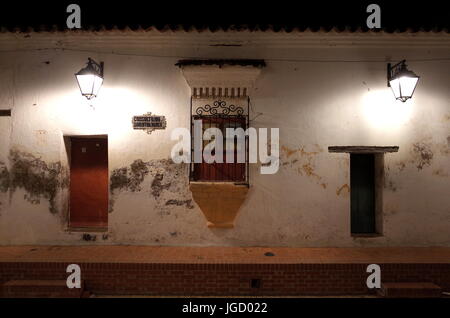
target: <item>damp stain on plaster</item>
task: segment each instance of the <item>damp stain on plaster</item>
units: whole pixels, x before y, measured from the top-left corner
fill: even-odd
[[[316,172],[315,159],[317,155],[324,151],[317,143],[312,146],[316,149],[313,151],[306,151],[304,146],[297,148],[291,148],[282,144],[281,149],[281,166],[288,168],[292,168],[296,170],[301,176],[305,176],[313,180],[324,189],[328,188],[326,182],[323,182],[322,177]]]
[[[426,141],[417,142],[411,145],[410,152],[410,157],[395,163],[395,165],[399,172],[403,172],[408,166],[412,165],[416,167],[419,171],[426,167],[431,165],[436,156],[440,155],[442,156],[446,156],[450,155],[450,136],[448,136],[446,142],[433,143]],[[441,174],[434,169],[435,175]],[[427,140],[431,140],[431,137],[425,139]]]
[[[11,196],[17,189],[25,189],[24,199],[33,204],[40,204],[42,199],[48,200],[50,207],[49,209],[52,214],[56,214],[58,210],[56,206],[56,197],[59,191],[67,187],[69,183],[68,178],[68,169],[62,166],[59,161],[48,163],[30,153],[15,150],[11,150],[9,155],[10,165],[10,171],[3,165],[0,169],[0,186],[2,192],[9,191]]]
[[[85,234],[82,235],[82,240],[85,241],[96,241],[96,237],[97,239],[96,235],[93,235],[85,233]]]
[[[0,192],[4,193],[8,191],[10,183],[10,174],[8,169],[4,163],[2,162],[0,162]]]
[[[298,151],[298,149],[291,149],[286,146],[281,146],[281,150],[285,153],[288,158],[290,157]]]
[[[192,209],[194,208],[193,204],[191,199],[185,200],[181,200],[171,199],[165,202],[166,207],[168,205],[183,206],[184,204],[187,208]]]
[[[130,190],[135,192],[138,188],[140,191],[140,185],[149,171],[147,165],[141,160],[137,160],[132,163],[130,167],[131,177],[129,185]]]
[[[341,195],[345,197],[350,193],[350,186],[349,188],[348,184],[345,184],[343,185],[339,188],[336,190],[336,194],[337,196],[341,196]]]
[[[151,211],[155,210],[160,216],[171,215],[175,207],[181,207],[187,209],[194,209],[192,196],[188,186],[189,182],[186,164],[176,164],[170,159],[164,159],[145,161],[141,159],[137,159],[129,166],[119,168],[112,171],[110,179],[110,193],[111,191],[109,213],[113,212],[115,202],[119,193],[134,193],[137,195],[144,195],[154,200],[155,204]]]
[[[384,187],[389,190],[393,192],[396,192],[397,191],[397,187],[394,182],[390,180],[391,181],[386,181]]]
[[[431,173],[435,176],[442,177],[448,177],[448,173],[442,168],[440,168],[433,170],[433,173]]]
[[[412,147],[413,158],[415,163],[418,170],[422,170],[424,166],[430,166],[432,162],[434,154],[433,153],[431,149],[431,145],[427,143],[421,142],[417,142],[419,143],[414,143]]]
[[[158,235],[156,236],[151,240],[154,242],[160,244],[164,243],[166,241],[166,237]]]
[[[313,177],[319,180],[321,180],[321,177],[314,172],[314,166],[310,165],[312,164],[308,162],[302,166],[302,171],[309,177]]]
[[[399,171],[401,172],[405,169],[406,165],[406,163],[402,161],[397,163],[396,164],[396,165]]]
[[[127,177],[128,171],[126,167],[125,168],[121,168],[115,169],[111,172],[110,181],[110,190],[112,194],[113,192],[117,190],[126,189],[128,185],[129,181],[128,175]]]
[[[135,192],[142,191],[140,186],[149,171],[147,165],[140,159],[136,160],[128,167],[119,168],[112,171],[110,179],[110,189],[112,193],[116,190],[120,190],[124,189],[128,191]]]
[[[157,173],[154,178],[151,184],[151,194],[156,198],[157,198],[162,194],[160,193],[166,189],[170,188],[170,182],[168,183],[164,183],[164,174],[162,173]]]

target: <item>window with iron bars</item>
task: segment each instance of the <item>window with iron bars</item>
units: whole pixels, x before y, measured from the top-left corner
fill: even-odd
[[[192,115],[191,136],[193,136],[194,120],[202,120],[202,135],[209,128],[217,128],[222,132],[223,138],[223,151],[219,154],[213,151],[212,154],[223,159],[222,162],[218,162],[208,163],[203,159],[201,163],[191,163],[190,176],[190,181],[219,182],[232,182],[240,184],[248,184],[249,171],[248,170],[248,136],[245,137],[245,162],[238,162],[238,147],[237,136],[232,140],[226,140],[227,128],[233,128],[231,129],[242,128],[245,132],[249,126],[249,122],[248,115],[245,115],[243,111],[239,111],[238,107],[231,105],[227,106],[227,102],[218,100],[213,103],[216,107],[207,105],[203,108],[197,109],[196,115]],[[215,139],[210,140],[204,140],[202,143],[202,153],[205,146]],[[234,159],[232,163],[226,162],[227,154]],[[193,140],[192,142],[191,157],[193,159]]]

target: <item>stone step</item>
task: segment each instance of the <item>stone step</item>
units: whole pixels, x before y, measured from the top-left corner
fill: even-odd
[[[382,297],[391,298],[434,298],[441,297],[442,293],[441,288],[437,285],[433,283],[427,282],[387,282],[381,284],[381,288],[378,292]]]
[[[3,284],[2,288],[3,290],[3,297],[10,298],[81,298],[84,290],[84,282],[81,283],[81,288],[77,288],[69,289],[66,284],[66,280],[11,280]]]

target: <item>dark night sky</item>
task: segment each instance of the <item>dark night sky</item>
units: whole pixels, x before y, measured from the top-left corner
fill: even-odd
[[[207,1],[140,0],[106,1],[93,0],[87,1],[76,0],[66,1],[16,1],[8,5],[3,1],[1,5],[0,18],[0,25],[9,28],[18,26],[24,28],[28,26],[37,27],[44,25],[57,25],[64,29],[67,15],[65,11],[68,4],[73,3],[80,4],[82,11],[82,27],[104,25],[108,27],[115,25],[120,27],[124,26],[178,24],[195,25],[200,27],[206,25],[214,27],[232,24],[264,24],[318,28],[323,27],[328,28],[333,26],[342,27],[364,27],[367,16],[366,8],[369,3],[376,3],[381,6],[382,20],[382,27],[386,30],[391,31],[395,29],[413,28],[438,29],[449,28],[450,22],[450,10],[445,6],[446,1],[401,1],[397,0],[385,1],[372,0],[368,1],[294,1],[277,0],[267,1],[262,0],[256,1],[235,0]]]

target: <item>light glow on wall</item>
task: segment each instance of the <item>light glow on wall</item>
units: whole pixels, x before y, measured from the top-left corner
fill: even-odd
[[[411,118],[413,110],[413,100],[409,99],[408,101],[404,102],[392,99],[392,92],[387,89],[382,89],[380,90],[373,90],[365,94],[362,98],[362,112],[367,122],[372,126],[376,128],[393,130],[397,129],[402,125],[408,122]]]
[[[130,89],[119,87],[102,87],[102,95],[93,100],[87,100],[75,90],[70,93],[62,94],[58,96],[53,100],[54,110],[57,115],[57,120],[67,135],[87,135],[112,134],[125,139],[127,135],[134,133],[142,133],[141,131],[137,132],[132,129],[131,119],[133,115],[138,115],[151,111],[158,112],[157,103],[146,95],[141,94]]]

